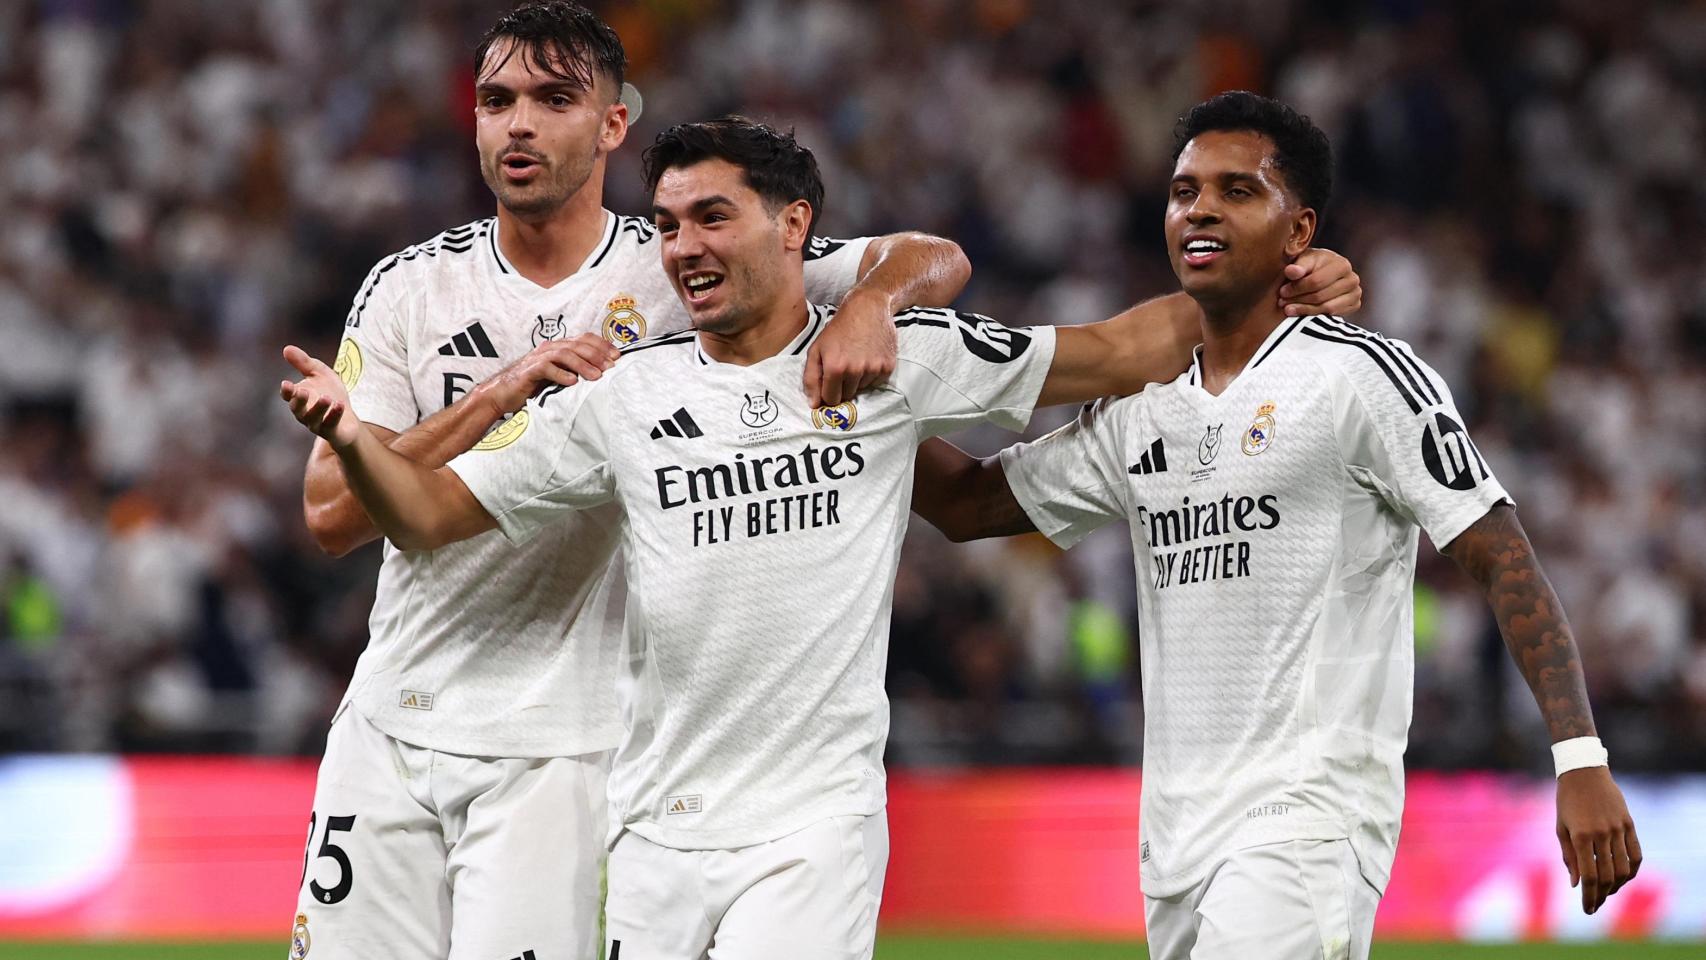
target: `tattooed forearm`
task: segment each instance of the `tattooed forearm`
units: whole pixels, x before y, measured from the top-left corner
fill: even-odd
[[[1011,536],[1036,531],[1035,525],[1013,494],[997,457],[985,460],[975,485],[975,521],[963,537],[957,538],[964,540]]]
[[[957,542],[1029,532],[1036,529],[1010,489],[998,456],[980,459],[972,457],[940,438],[931,438],[918,448],[914,480],[912,509],[952,540]]]
[[[1535,558],[1533,548],[1511,505],[1500,503],[1458,537],[1443,551],[1481,585],[1507,646],[1539,704],[1553,741],[1596,734],[1577,646],[1556,595]]]

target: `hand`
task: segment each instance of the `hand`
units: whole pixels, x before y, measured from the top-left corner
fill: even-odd
[[[1569,771],[1557,779],[1557,835],[1573,887],[1581,884],[1583,912],[1592,914],[1637,873],[1642,859],[1641,848],[1622,794],[1612,779],[1608,767],[1594,767]]]
[[[598,335],[589,333],[567,339],[546,341],[473,391],[497,409],[494,418],[516,412],[542,387],[551,383],[572,386],[580,379],[595,380],[620,357],[620,352]]]
[[[856,289],[847,295],[833,319],[811,346],[806,363],[804,387],[810,406],[834,405],[851,399],[861,391],[884,381],[895,369],[898,345],[891,302],[878,294],[864,295]]]
[[[349,401],[347,390],[332,369],[295,346],[285,346],[283,358],[304,377],[300,382],[281,381],[280,395],[287,403],[296,419],[314,433],[324,439],[336,450],[343,450],[354,444],[363,430],[363,424],[356,416],[348,413]]]
[[[1279,290],[1280,304],[1287,316],[1305,316],[1321,314],[1343,316],[1355,313],[1362,306],[1362,288],[1359,276],[1345,257],[1327,249],[1309,248],[1283,270],[1287,281]]]

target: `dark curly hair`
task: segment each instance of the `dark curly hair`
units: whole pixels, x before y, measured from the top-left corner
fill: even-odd
[[[516,41],[504,59],[488,68],[494,70],[522,50],[534,66],[556,79],[569,82],[589,91],[594,87],[595,73],[604,73],[619,96],[628,62],[621,41],[612,28],[585,7],[567,0],[527,0],[503,15],[482,37],[474,52],[474,69],[476,78],[489,71],[484,60],[494,43],[506,38]]]
[[[803,199],[812,209],[807,234],[821,214],[824,200],[824,185],[813,153],[797,142],[792,132],[781,132],[763,123],[736,115],[728,115],[709,121],[677,124],[663,131],[643,155],[645,181],[648,192],[653,192],[664,173],[671,168],[689,166],[708,159],[722,159],[743,169],[747,185],[774,208]]]
[[[1323,213],[1331,196],[1333,168],[1331,146],[1327,136],[1308,118],[1284,103],[1246,91],[1233,91],[1219,94],[1191,108],[1176,124],[1173,157],[1175,163],[1189,142],[1202,133],[1216,131],[1251,131],[1267,137],[1274,145],[1274,160],[1288,187],[1304,206]]]

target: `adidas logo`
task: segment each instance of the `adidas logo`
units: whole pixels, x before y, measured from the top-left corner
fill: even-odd
[[[669,418],[658,421],[656,426],[650,431],[650,437],[655,440],[667,436],[679,438],[697,438],[704,434],[685,408],[680,408]]]
[[[438,353],[445,356],[498,358],[499,355],[483,328],[480,322],[476,321],[439,348]]]
[[[533,950],[529,949],[524,951],[518,956],[510,959],[513,960],[536,960],[535,952]]]
[[[1136,475],[1145,475],[1167,471],[1163,442],[1159,436],[1151,445],[1148,451],[1142,454],[1137,463],[1128,468],[1128,473]]]
[[[702,812],[703,806],[703,795],[681,795],[666,798],[666,813],[671,814],[694,814]]]
[[[429,692],[402,690],[400,694],[399,706],[403,708],[432,711],[434,703],[434,694]]]

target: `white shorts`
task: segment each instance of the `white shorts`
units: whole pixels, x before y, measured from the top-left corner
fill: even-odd
[[[829,818],[771,842],[730,850],[678,850],[657,845],[631,832],[622,832],[610,854],[606,911],[608,942],[606,960],[863,960],[873,955],[877,918],[888,853],[887,814]]]
[[[420,748],[387,737],[356,709],[345,708],[333,724],[319,771],[290,953],[293,960],[447,960],[597,960],[600,943],[600,885],[607,819],[605,791],[612,752],[544,759],[473,758]]]
[[[1218,864],[1203,881],[1176,896],[1160,899],[1144,897],[1150,960],[1246,960],[1253,957],[1275,960],[1361,960],[1368,957],[1379,892],[1364,879],[1348,840],[1276,842],[1237,850]]]

